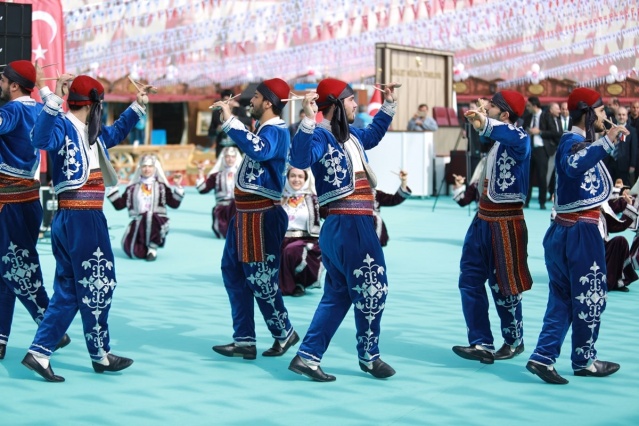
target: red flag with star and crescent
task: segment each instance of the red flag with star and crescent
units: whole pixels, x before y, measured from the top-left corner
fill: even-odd
[[[62,6],[60,0],[39,0],[35,2],[31,0],[16,0],[15,3],[32,4],[32,55],[31,60],[34,64],[37,60],[40,66],[51,65],[43,69],[46,77],[58,77],[58,72],[61,74],[65,72],[64,49],[64,19]],[[46,83],[53,91],[55,88],[55,80],[50,80]],[[32,96],[40,101],[37,91],[33,91]]]
[[[369,102],[368,106],[367,111],[370,116],[375,116],[377,112],[378,112],[382,105],[382,96],[380,91],[378,90],[373,90],[373,93]],[[376,87],[378,87],[377,84]]]

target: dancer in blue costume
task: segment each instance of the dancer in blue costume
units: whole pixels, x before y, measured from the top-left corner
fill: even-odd
[[[8,64],[0,77],[0,98],[7,102],[0,110],[0,359],[4,358],[11,329],[16,297],[20,300],[36,323],[40,323],[49,304],[49,298],[45,289],[36,246],[42,218],[42,208],[39,198],[40,182],[34,178],[40,158],[39,151],[31,146],[30,133],[42,108],[30,95],[35,88],[37,69],[27,60],[18,60]],[[65,333],[57,344],[57,348],[65,346],[71,341]]]
[[[378,378],[386,378],[395,374],[395,370],[380,358],[379,342],[382,316],[388,291],[388,281],[383,251],[374,224],[374,212],[376,177],[369,165],[364,151],[375,147],[385,135],[395,113],[396,101],[392,85],[385,90],[385,102],[368,127],[362,130],[352,127],[357,109],[353,90],[346,82],[330,78],[320,81],[316,93],[308,93],[303,102],[306,114],[294,138],[291,150],[291,165],[301,169],[311,167],[315,179],[319,205],[327,207],[328,216],[321,229],[319,242],[322,254],[322,261],[327,271],[324,293],[300,349],[289,365],[291,371],[321,382],[334,381],[335,376],[324,373],[319,365],[333,336],[349,310],[353,305],[356,325],[357,349],[360,369]],[[324,121],[316,125],[314,102],[324,114]]]
[[[105,92],[102,84],[89,76],[74,77],[67,73],[58,78],[55,94],[48,96],[45,105],[35,124],[32,141],[34,147],[47,150],[53,160],[52,175],[55,192],[58,196],[59,208],[52,222],[52,250],[57,262],[54,280],[54,295],[29,349],[22,362],[27,367],[51,382],[63,382],[64,378],[54,374],[49,361],[53,348],[70,325],[77,312],[80,311],[86,343],[94,371],[98,373],[119,371],[130,366],[134,360],[111,354],[108,316],[116,283],[114,260],[106,219],[102,211],[105,187],[117,185],[117,176],[110,164],[107,149],[123,141],[140,117],[146,114],[144,99],[149,86],[145,86],[137,96],[137,101],[124,111],[113,126],[101,126],[102,100]],[[61,109],[63,94],[72,78],[67,101],[70,110],[65,115]]]
[[[545,261],[550,281],[550,289],[547,308],[537,346],[526,366],[529,371],[551,384],[567,384],[568,380],[561,377],[554,367],[564,340],[572,324],[572,366],[575,376],[603,377],[614,373],[620,368],[619,364],[598,360],[595,345],[598,337],[602,314],[605,310],[608,289],[604,242],[598,228],[601,205],[607,202],[613,187],[611,178],[602,162],[608,155],[613,155],[619,135],[628,135],[628,130],[621,126],[614,126],[599,139],[595,140],[595,132],[605,132],[604,122],[605,116],[604,105],[598,92],[587,88],[577,88],[568,97],[568,107],[573,124],[572,130],[562,136],[555,159],[556,180],[555,207],[557,214],[544,238]]]
[[[487,156],[485,165],[477,183],[478,189],[479,207],[465,237],[460,264],[459,288],[468,337],[469,346],[455,346],[451,349],[462,358],[492,364],[496,360],[510,359],[524,351],[523,332],[522,293],[532,288],[532,280],[527,263],[527,244],[528,234],[523,212],[523,206],[528,189],[530,154],[530,141],[524,130],[514,125],[525,109],[525,100],[522,95],[513,91],[505,90],[495,94],[487,105],[485,114],[477,110],[468,111],[466,116],[482,138],[482,144],[494,143]],[[504,342],[496,352],[488,314],[489,306],[486,284],[487,280],[500,321],[501,332]]]
[[[290,140],[288,128],[280,115],[290,91],[289,85],[278,77],[260,82],[251,101],[251,114],[258,122],[256,133],[249,132],[237,118],[232,116],[229,104],[224,101],[217,102],[213,106],[221,108],[224,121],[222,128],[245,154],[236,177],[235,192],[236,214],[230,221],[221,265],[224,283],[231,305],[234,332],[232,344],[213,346],[213,350],[221,355],[252,360],[257,357],[254,313],[255,301],[274,340],[273,346],[261,355],[269,357],[280,356],[299,341],[299,337],[292,327],[278,284],[282,242],[287,228],[288,218],[280,203],[284,187]]]

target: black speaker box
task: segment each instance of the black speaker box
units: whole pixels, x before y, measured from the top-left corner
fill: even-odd
[[[31,60],[31,37],[11,36],[4,36],[0,43],[0,59],[0,63],[7,64],[16,60]]]
[[[4,34],[9,35],[31,35],[32,29],[32,4],[0,3],[0,14],[3,18],[4,24]],[[0,23],[0,31],[2,31],[3,24]]]
[[[0,2],[0,65],[8,63],[15,60],[30,60],[32,51],[31,41],[32,31],[32,4],[19,4]]]

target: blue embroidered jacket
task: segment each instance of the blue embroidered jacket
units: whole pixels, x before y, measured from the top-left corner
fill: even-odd
[[[300,125],[298,131],[295,135],[291,149],[291,166],[301,169],[311,167],[315,179],[315,183],[319,204],[323,205],[350,195],[355,189],[354,171],[349,157],[343,147],[332,134],[327,121],[316,128],[315,121],[305,117]],[[368,160],[364,151],[374,148],[381,141],[390,125],[395,112],[396,102],[384,102],[371,124],[364,129],[359,129],[349,126],[351,137],[356,143],[369,176],[374,177],[372,170],[368,169]],[[371,182],[371,187],[376,187],[375,183]]]
[[[20,178],[33,179],[39,163],[40,152],[31,145],[30,134],[38,115],[42,109],[42,104],[27,96],[23,96],[7,103],[0,110],[0,173]]]
[[[529,174],[531,150],[529,137],[524,130],[510,124],[487,118],[485,129],[479,132],[480,136],[494,140],[495,142],[487,157],[486,168],[486,178],[488,179],[487,196],[493,203],[512,203],[525,202],[529,184]]]
[[[611,177],[601,160],[614,151],[614,144],[605,136],[596,141],[586,145],[575,151],[572,147],[585,141],[585,134],[574,133],[578,128],[573,127],[572,131],[563,134],[555,157],[556,177],[555,208],[558,213],[575,212],[595,208],[606,202],[610,196],[613,184]]]
[[[46,150],[50,153],[52,161],[52,178],[56,195],[65,191],[81,188],[86,182],[89,175],[89,164],[88,151],[79,134],[77,129],[61,110],[62,99],[53,94],[48,97],[41,114],[37,118],[34,129],[31,142],[34,147]],[[107,149],[123,141],[141,116],[145,116],[145,109],[135,102],[121,114],[117,121],[111,126],[103,126],[97,141],[100,151],[100,164],[104,177],[106,186],[111,186],[117,184],[117,177],[115,182],[110,182],[105,172],[110,166],[108,153]]]
[[[245,154],[236,176],[236,187],[245,192],[256,194],[274,200],[281,200],[286,178],[287,160],[290,144],[290,134],[286,123],[279,117],[273,118],[259,125],[256,133],[249,132],[244,125],[235,117],[230,117],[221,127]]]

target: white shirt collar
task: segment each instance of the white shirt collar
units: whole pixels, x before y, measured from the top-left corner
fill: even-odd
[[[70,111],[66,113],[66,116],[79,131],[82,132],[88,131],[87,126],[86,124],[82,122]]]
[[[586,137],[586,133],[585,130],[584,130],[579,127],[575,126],[573,126],[571,130],[571,132],[582,136],[585,138]]]
[[[270,119],[264,122],[265,123],[260,123],[259,126],[260,128],[265,126],[268,125],[277,125],[285,122],[279,117],[274,117]]]
[[[14,100],[14,101],[23,103],[24,104],[31,104],[35,105],[36,103],[35,99],[34,99],[27,95],[19,97],[15,99]]]

